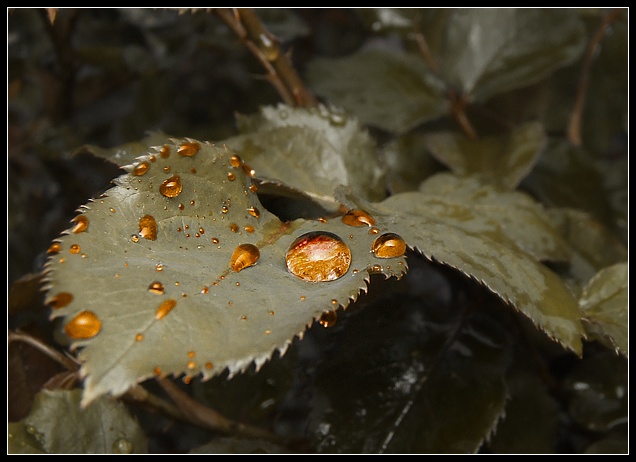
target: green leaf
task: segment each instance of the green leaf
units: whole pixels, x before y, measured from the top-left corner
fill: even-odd
[[[584,314],[585,327],[589,334],[624,355],[628,356],[628,262],[623,262],[600,270],[588,283],[585,287],[579,301]]]
[[[484,101],[496,94],[530,85],[544,78],[557,69],[573,62],[580,57],[585,47],[585,31],[575,9],[464,8],[453,11],[444,30],[444,39],[440,49],[432,50],[440,63],[440,73],[449,84],[476,101]]]
[[[147,453],[146,438],[140,426],[121,403],[104,397],[96,401],[82,410],[80,403],[82,393],[81,389],[69,390],[43,390],[35,398],[31,412],[24,420],[28,432],[35,436],[48,453],[61,454],[78,454]]]
[[[484,184],[476,177],[459,177],[446,173],[440,173],[430,178],[421,184],[420,191],[425,194],[423,200],[442,204],[449,210],[469,209],[472,214],[471,219],[466,216],[452,215],[446,212],[451,219],[451,224],[473,231],[472,222],[487,221],[494,226],[490,234],[496,236],[498,228],[520,249],[526,252],[538,260],[568,261],[571,251],[568,244],[562,237],[559,230],[544,207],[527,194],[517,191],[503,191],[488,184]],[[437,216],[443,215],[441,210]]]
[[[332,102],[354,113],[362,123],[377,127],[398,134],[404,133],[427,121],[433,120],[448,113],[449,109],[443,84],[429,69],[421,56],[390,52],[382,50],[366,50],[344,58],[332,59],[320,58],[310,63],[307,70],[307,81],[312,89]]]
[[[385,197],[383,174],[377,164],[375,143],[366,130],[362,129],[358,121],[338,108],[322,106],[311,108],[294,108],[281,105],[261,107],[259,114],[249,116],[237,115],[237,122],[241,135],[221,141],[240,155],[255,171],[258,178],[263,181],[286,185],[300,191],[327,207],[337,208],[334,198],[334,189],[340,185],[349,187],[357,196],[370,200],[380,200]]]
[[[497,136],[485,137],[473,140],[457,133],[445,132],[428,134],[426,143],[431,152],[438,160],[446,165],[455,173],[459,175],[477,175],[485,182],[510,190],[515,189],[532,168],[545,145],[546,139],[542,125],[538,123],[529,123],[518,127],[508,134]]]
[[[403,252],[394,258],[380,259],[370,250],[376,237],[363,222],[346,225],[341,219],[299,220],[285,224],[262,206],[242,160],[227,149],[191,140],[172,140],[153,149],[125,169],[130,172],[115,179],[116,186],[83,207],[72,228],[56,241],[46,265],[47,302],[53,305],[52,318],[64,318],[65,331],[73,342],[73,348],[79,348],[85,385],[84,406],[104,393],[119,395],[141,380],[164,374],[211,377],[227,369],[230,376],[254,364],[257,368],[275,352],[283,353],[295,336],[302,337],[307,326],[327,312],[333,312],[341,305],[345,307],[366,288],[370,272],[399,277],[407,270]],[[308,276],[323,276],[323,282],[312,282],[289,272],[285,256],[296,239],[309,233],[319,234],[298,245],[313,250]],[[335,247],[329,233],[342,240]],[[308,262],[296,255],[292,261]]]
[[[33,427],[25,425],[23,420],[18,422],[8,422],[8,435],[7,454],[45,454],[46,452],[41,442],[34,435],[35,430]]]

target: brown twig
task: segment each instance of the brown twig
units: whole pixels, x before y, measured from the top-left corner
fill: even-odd
[[[258,60],[266,71],[266,79],[272,84],[287,105],[306,107],[317,105],[317,101],[313,94],[305,87],[291,63],[289,56],[281,52],[279,40],[265,28],[263,24],[253,10],[248,8],[215,8],[214,11],[244,44],[248,49]]]
[[[71,371],[77,371],[79,368],[79,364],[69,357],[51,347],[39,339],[23,332],[8,330],[8,343],[17,342],[22,342],[28,344]]]
[[[567,133],[568,138],[571,143],[576,146],[580,146],[582,142],[581,127],[583,115],[589,82],[591,67],[598,48],[609,26],[621,16],[621,9],[614,9],[604,16],[598,29],[588,44],[582,68],[580,80],[578,85],[574,104],[570,116]]]
[[[451,107],[451,112],[453,117],[464,133],[469,139],[474,140],[478,138],[478,135],[468,118],[465,110],[467,105],[467,101],[465,95],[458,96],[454,91],[450,90],[448,93]]]

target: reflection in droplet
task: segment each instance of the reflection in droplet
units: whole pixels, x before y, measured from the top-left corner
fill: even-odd
[[[69,252],[72,254],[79,254],[81,250],[79,245],[75,244],[74,244],[70,246]]]
[[[227,175],[228,180],[230,181],[234,181],[236,177],[234,173],[232,172],[228,172]]]
[[[231,225],[230,223],[230,230],[235,233],[237,233],[239,231],[239,227],[236,223],[232,223]]]
[[[260,216],[260,210],[256,207],[253,206],[247,209],[247,210],[249,214],[256,218],[259,218]]]
[[[261,33],[258,37],[258,45],[263,54],[268,61],[273,61],[277,59],[280,53],[280,46],[278,40],[266,33]]]
[[[131,454],[133,451],[133,445],[130,441],[125,438],[119,438],[113,442],[112,449],[113,453],[118,454]]]
[[[149,285],[148,290],[149,292],[160,295],[165,293],[165,288],[164,286],[161,282],[155,281]]]
[[[200,144],[196,142],[187,142],[182,144],[181,144],[177,151],[180,156],[188,157],[192,157],[193,156],[198,152],[200,148]]]
[[[363,226],[375,226],[375,219],[369,214],[365,211],[360,209],[352,209],[347,212],[342,218],[342,222],[350,226],[360,227]]]
[[[170,155],[171,149],[170,151],[170,146],[166,145],[165,145],[161,148],[160,152],[160,156],[165,159],[169,157]]]
[[[51,299],[50,303],[54,309],[62,308],[68,305],[72,302],[74,297],[71,293],[65,292],[60,292]]]
[[[141,217],[139,221],[139,235],[144,238],[153,241],[157,239],[157,225],[156,221],[154,217],[150,215],[146,215]]]
[[[335,325],[337,321],[337,313],[334,311],[324,311],[319,320],[319,322],[322,326],[326,328]]]
[[[238,155],[234,154],[229,158],[229,162],[231,166],[236,168],[241,166],[243,162],[242,161],[242,160]]]
[[[150,167],[150,163],[146,161],[142,161],[134,166],[132,173],[136,176],[141,176],[145,174],[148,171]]]
[[[180,177],[176,175],[169,178],[162,183],[159,188],[162,195],[169,198],[178,196],[182,190],[182,185]]]
[[[296,276],[306,281],[315,282],[333,281],[343,276],[348,271],[351,261],[351,252],[348,246],[336,235],[328,232],[310,232],[299,237],[291,244],[286,254],[286,262],[288,270]]]
[[[399,235],[392,233],[385,233],[375,239],[372,245],[372,251],[377,258],[389,258],[398,257],[404,255],[406,251],[406,243]]]
[[[75,223],[74,227],[71,229],[72,233],[80,233],[86,231],[88,227],[88,220],[86,216],[84,215],[79,215],[70,221]]]
[[[168,299],[161,303],[155,314],[155,319],[159,320],[163,319],[176,305],[176,300],[172,299]]]
[[[250,266],[253,266],[258,260],[260,256],[260,251],[254,244],[240,244],[233,252],[230,262],[232,268],[236,273]]]
[[[88,339],[94,337],[100,332],[102,325],[96,314],[90,311],[82,311],[75,316],[70,322],[66,324],[65,329],[66,334],[71,338],[76,339]]]

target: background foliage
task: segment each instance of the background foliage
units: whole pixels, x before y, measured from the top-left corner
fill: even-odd
[[[142,452],[247,453],[251,452],[606,453],[627,452],[627,158],[627,10],[256,9],[268,32],[238,39],[224,10],[180,11],[160,9],[9,9],[8,18],[8,328],[9,452]],[[475,218],[464,225],[479,239],[487,235],[511,240],[559,276],[580,302],[587,336],[580,358],[536,329],[537,315],[520,316],[499,297],[508,289],[488,284],[495,294],[460,272],[467,257],[444,255],[444,266],[428,259],[431,249],[408,252],[409,272],[399,280],[372,274],[369,288],[326,330],[316,323],[282,355],[230,379],[223,375],[204,382],[168,378],[152,380],[116,401],[103,396],[79,413],[77,365],[63,353],[65,343],[49,318],[40,288],[47,249],[87,200],[99,196],[143,148],[148,131],[226,143],[254,159],[256,171],[304,192],[281,189],[276,181],[260,189],[259,200],[281,220],[320,216],[337,200],[361,202],[392,220],[413,248],[422,235],[417,219],[452,209]],[[325,141],[307,128],[292,129],[275,121],[278,102],[291,103],[276,84],[289,73],[279,67],[265,79],[262,57],[275,59],[285,51],[310,92],[295,102],[311,106],[314,96],[336,107],[354,134]],[[349,196],[330,186],[328,164],[314,159],[331,148],[352,176],[337,181],[351,187]],[[291,158],[278,139],[293,139],[316,154],[292,169],[276,167]],[[479,280],[484,272],[475,265],[464,273]],[[301,113],[292,112],[290,125],[303,125]],[[49,422],[61,420],[70,425],[51,427]],[[410,212],[416,220],[399,223]]]

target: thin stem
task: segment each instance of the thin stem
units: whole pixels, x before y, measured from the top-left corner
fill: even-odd
[[[79,364],[64,354],[54,349],[39,339],[23,332],[14,331],[8,330],[8,343],[17,342],[22,342],[30,345],[46,355],[47,356],[60,364],[70,371],[77,371],[79,368]]]

